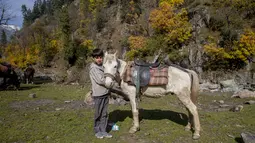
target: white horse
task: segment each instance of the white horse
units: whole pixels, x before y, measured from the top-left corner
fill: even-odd
[[[198,139],[200,136],[200,123],[197,108],[195,104],[199,88],[199,82],[198,75],[194,71],[186,69],[185,70],[175,67],[169,66],[168,71],[168,84],[165,86],[151,86],[143,87],[142,91],[143,95],[155,97],[156,96],[161,96],[165,95],[169,93],[174,93],[178,98],[185,106],[189,114],[189,118],[187,126],[186,125],[185,130],[190,130],[194,128],[193,139]],[[106,77],[105,82],[105,86],[108,88],[112,88],[114,84],[115,80],[116,74],[119,73],[121,78],[124,73],[126,69],[127,63],[124,61],[116,58],[116,54],[110,54],[106,52],[104,58],[103,64],[105,76]],[[123,92],[127,95],[130,100],[132,110],[133,118],[133,125],[128,132],[133,133],[139,130],[139,112],[136,97],[136,87],[128,84],[122,80],[120,86]]]

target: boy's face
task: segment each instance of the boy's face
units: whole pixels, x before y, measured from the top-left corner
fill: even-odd
[[[102,65],[103,61],[103,57],[101,56],[96,56],[94,59],[95,63],[99,65]]]

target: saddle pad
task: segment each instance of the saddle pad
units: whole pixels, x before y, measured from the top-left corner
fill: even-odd
[[[148,85],[164,85],[168,84],[168,69],[167,67],[165,68],[160,69],[156,68],[152,68],[150,69],[150,73],[151,77],[150,75],[150,80]]]
[[[166,68],[159,68],[161,69],[155,68],[151,68],[150,71],[150,80],[148,85],[164,85],[168,84],[168,67],[164,67]],[[135,70],[134,66],[133,65],[129,65],[131,66],[128,66],[125,72],[123,77],[123,81],[128,83],[129,84],[134,85],[132,78],[133,71]]]

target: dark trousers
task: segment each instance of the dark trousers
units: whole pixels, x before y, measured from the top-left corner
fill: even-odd
[[[93,97],[94,99],[95,112],[94,117],[94,129],[95,133],[100,132],[106,132],[106,130],[108,122],[108,113],[107,113],[109,101],[109,95],[107,95],[109,94],[97,97]]]

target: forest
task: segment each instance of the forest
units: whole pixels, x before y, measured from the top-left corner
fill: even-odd
[[[111,51],[118,51],[119,57],[129,61],[135,58],[144,58],[148,60],[161,50],[161,58],[168,56],[171,62],[178,65],[186,64],[186,68],[194,69],[200,74],[206,71],[229,70],[234,70],[247,69],[253,73],[254,69],[255,41],[255,2],[252,0],[153,0],[149,2],[145,0],[35,0],[33,8],[29,9],[26,5],[22,5],[23,23],[22,29],[12,36],[10,41],[6,41],[6,34],[2,31],[1,38],[1,61],[10,63],[20,68],[25,68],[28,63],[36,65],[39,67],[50,67],[59,62],[62,68],[67,69],[71,67],[75,67],[79,69],[86,67],[90,60],[89,56],[91,51],[96,47]]]

